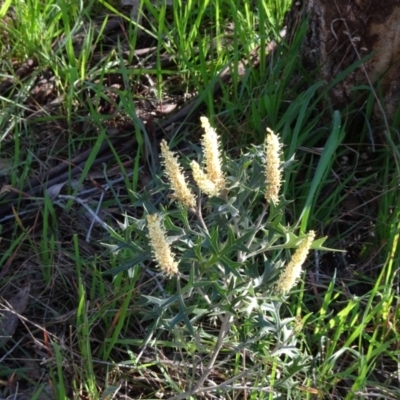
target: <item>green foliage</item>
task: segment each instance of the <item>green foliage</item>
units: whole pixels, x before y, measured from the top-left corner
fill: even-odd
[[[121,8],[119,1],[3,1],[0,7],[0,35],[1,79],[14,78],[10,94],[0,98],[0,162],[9,161],[9,185],[20,191],[28,180],[57,162],[67,161],[83,149],[91,149],[76,186],[69,188],[68,204],[49,197],[28,198],[35,212],[33,229],[25,223],[22,196],[13,213],[1,222],[1,288],[7,290],[33,279],[35,292],[22,319],[37,347],[14,344],[1,359],[0,375],[4,382],[15,376],[26,378],[26,365],[18,361],[50,355],[41,366],[45,382],[50,381],[58,399],[90,397],[96,399],[117,395],[123,380],[134,392],[130,398],[202,398],[210,394],[223,398],[246,397],[250,399],[297,398],[399,398],[398,379],[399,327],[400,313],[398,288],[399,240],[398,146],[396,133],[400,112],[385,132],[385,146],[378,140],[371,118],[376,102],[372,87],[358,86],[357,91],[367,90],[371,94],[364,109],[350,107],[347,114],[330,110],[329,89],[368,59],[369,55],[338,75],[328,87],[319,82],[314,71],[305,71],[298,53],[308,24],[301,24],[289,44],[280,36],[281,22],[290,2],[270,0],[215,0],[211,1],[175,0],[173,6],[143,0],[141,22],[130,21],[129,11]],[[148,132],[149,128],[138,115],[137,104],[173,98],[176,94],[188,96],[196,94],[222,135],[226,155],[224,164],[229,190],[226,197],[206,199],[201,193],[197,212],[186,210],[170,199],[168,186],[160,179]],[[133,120],[136,145],[130,164],[111,146],[124,183],[119,187],[111,185],[106,164],[101,169],[112,195],[100,205],[97,197],[78,205],[74,200],[76,188],[87,182],[102,143],[108,139],[105,124],[118,115]],[[340,266],[349,262],[346,255],[338,252],[326,274],[318,269],[326,251],[321,237],[313,242],[313,268],[304,273],[297,289],[286,298],[275,292],[275,285],[291,254],[312,227],[319,237],[329,233],[328,246],[351,249],[361,230],[367,228],[354,264],[345,267],[355,275],[344,276]],[[281,134],[285,164],[281,203],[266,207],[263,193],[265,156],[261,145],[239,150],[264,140],[266,125]],[[154,265],[145,216],[156,213],[162,216],[168,240],[179,261],[179,275],[167,279]],[[96,25],[93,19],[107,12],[117,14],[126,21],[124,33],[128,48],[115,40],[114,47],[93,61],[102,46],[108,18]],[[200,151],[197,142],[188,144],[198,133],[190,110],[187,119],[170,131],[172,148],[184,140],[183,154],[193,160]],[[53,96],[61,100],[58,108],[33,107],[29,100],[36,83],[50,70],[54,85]],[[113,215],[94,230],[96,239],[86,244],[79,218],[96,205]],[[359,221],[341,227],[351,219],[341,205],[352,191],[363,201],[356,209]],[[21,79],[14,74],[17,67],[30,58],[38,61],[31,74]],[[152,54],[137,58],[134,52],[144,36],[156,48]],[[119,229],[103,231],[110,219],[126,210],[129,214]],[[118,96],[113,116],[97,112],[101,102],[113,102],[113,94]],[[111,89],[103,84],[111,74],[120,76],[125,85]],[[273,58],[266,58],[266,46],[274,41],[277,47]],[[143,190],[142,177],[149,172],[152,183],[149,191]],[[355,130],[359,133],[359,144],[346,134]],[[257,69],[250,66],[255,54],[260,55]],[[243,77],[239,73],[241,62],[249,62]],[[220,86],[222,73],[228,71],[231,77]],[[33,399],[46,389],[39,382]],[[102,253],[96,238],[109,245]],[[145,95],[135,89],[144,84],[148,89]],[[8,231],[6,225],[13,217],[16,222]],[[368,287],[356,296],[359,284]],[[362,113],[362,125],[353,121]],[[165,57],[173,61],[165,66]],[[213,92],[220,85],[218,97]]]

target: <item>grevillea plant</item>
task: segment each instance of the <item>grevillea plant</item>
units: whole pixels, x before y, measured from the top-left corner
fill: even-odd
[[[202,142],[204,157],[204,172],[195,160],[190,163],[194,180],[200,190],[209,197],[222,197],[229,205],[229,189],[226,178],[222,171],[221,153],[218,136],[206,117],[201,117],[201,124],[205,131]],[[203,225],[206,231],[209,231],[202,218],[202,203],[196,204],[196,198],[185,177],[178,160],[169,148],[166,140],[161,141],[161,150],[166,176],[174,193],[174,198],[184,207],[188,208],[199,220],[199,228]],[[269,204],[279,205],[280,192],[282,181],[282,170],[281,151],[282,145],[277,134],[268,128],[265,143],[265,203],[262,209],[261,217],[265,217]],[[162,225],[161,216],[156,214],[148,214],[147,218],[151,247],[160,270],[168,275],[179,275],[178,263],[172,259],[170,247],[166,239],[166,234]],[[302,268],[315,237],[314,231],[310,231],[300,242],[297,250],[281,274],[276,286],[277,292],[284,294],[290,291],[300,276]],[[237,226],[240,219],[239,214],[232,217],[232,222]],[[234,233],[240,238],[240,229]],[[263,224],[259,217],[258,225]],[[253,240],[249,240],[250,245]]]
[[[170,344],[200,357],[202,365],[206,365],[190,386],[182,389],[187,395],[204,391],[204,385],[214,367],[235,358],[245,350],[247,355],[263,353],[262,359],[269,364],[268,370],[278,367],[286,372],[281,381],[286,383],[307,366],[306,357],[296,345],[297,325],[287,309],[282,317],[282,305],[288,301],[290,293],[301,277],[302,267],[311,248],[320,249],[324,239],[315,240],[314,230],[297,235],[284,214],[288,204],[281,191],[284,166],[282,144],[278,135],[268,128],[264,144],[248,149],[234,159],[223,153],[217,133],[211,126],[207,118],[201,117],[204,134],[202,138],[202,162],[181,160],[170,149],[165,139],[161,143],[161,154],[164,177],[150,198],[138,195],[136,206],[142,206],[143,218],[127,217],[123,226],[125,234],[112,231],[112,235],[120,244],[113,249],[123,250],[125,263],[116,272],[126,269],[151,275],[153,283],[146,286],[147,294],[142,292],[141,319],[147,330],[143,343],[155,345],[162,332],[170,334]],[[149,199],[158,199],[156,204]],[[279,380],[275,375],[275,386]]]

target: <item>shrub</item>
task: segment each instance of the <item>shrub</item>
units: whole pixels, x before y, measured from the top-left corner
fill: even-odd
[[[307,367],[307,357],[296,344],[298,329],[295,318],[281,316],[281,308],[301,275],[301,268],[311,247],[319,249],[324,239],[314,241],[315,235],[313,231],[297,236],[294,232],[296,228],[285,223],[285,207],[288,203],[280,192],[283,168],[282,145],[278,135],[268,129],[265,144],[254,146],[234,160],[221,152],[218,136],[206,117],[201,120],[205,133],[202,140],[204,158],[202,167],[195,161],[190,162],[193,182],[184,171],[189,166],[170,151],[166,141],[161,141],[161,152],[168,185],[173,192],[168,205],[163,204],[157,212],[152,202],[137,198],[144,209],[144,218],[127,217],[124,226],[125,235],[113,231],[113,237],[119,242],[115,250],[128,249],[131,263],[124,267],[135,268],[144,265],[145,260],[153,260],[158,266],[160,273],[166,278],[152,294],[144,294],[145,301],[142,312],[142,322],[150,320],[144,345],[166,332],[172,347],[178,347],[187,355],[198,356],[197,363],[207,364],[199,376],[194,367],[191,383],[185,389],[191,394],[212,390],[204,386],[214,369],[233,360],[245,350],[252,366],[229,378],[229,382],[262,369],[272,387],[281,386],[287,388],[295,383],[295,375]],[[289,249],[297,248],[287,264]],[[226,389],[223,382],[212,389]],[[160,194],[164,189],[163,184],[155,193]]]

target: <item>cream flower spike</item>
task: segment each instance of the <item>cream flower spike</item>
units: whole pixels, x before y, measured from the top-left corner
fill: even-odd
[[[210,196],[218,196],[226,187],[226,183],[224,175],[222,172],[220,152],[220,145],[216,131],[210,125],[208,118],[202,116],[200,120],[204,130],[204,134],[201,142],[203,148],[205,169],[206,173],[204,173],[196,162],[192,162],[191,166],[193,170],[193,175],[200,189]]]
[[[291,290],[295,285],[301,274],[302,270],[302,266],[305,261],[312,244],[315,238],[315,232],[310,230],[305,239],[301,243],[293,255],[291,260],[278,280],[276,288],[279,293],[285,294]]]
[[[193,177],[197,184],[200,189],[206,194],[211,197],[218,196],[219,192],[219,188],[208,178],[208,175],[203,172],[199,165],[196,161],[192,161],[190,165],[192,169]]]
[[[195,208],[196,204],[195,196],[188,186],[178,161],[173,152],[169,150],[166,140],[161,140],[161,152],[164,162],[166,174],[170,182],[171,187],[174,191],[174,195],[185,207],[190,208]]]
[[[168,275],[172,276],[178,273],[178,263],[174,259],[174,255],[171,250],[166,238],[166,233],[164,229],[161,224],[161,218],[156,214],[148,214],[147,219],[148,227],[149,231],[150,243],[154,253],[155,258],[158,263],[161,270]]]
[[[276,205],[279,201],[279,194],[282,182],[281,176],[282,172],[280,167],[281,165],[281,151],[282,145],[277,134],[274,133],[271,129],[267,128],[266,145],[266,170],[265,168],[266,180],[267,186],[265,194],[265,198],[268,202],[272,202]]]

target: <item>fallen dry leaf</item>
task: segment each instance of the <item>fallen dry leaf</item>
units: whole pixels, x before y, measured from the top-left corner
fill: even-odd
[[[27,306],[29,297],[30,289],[30,285],[28,285],[21,289],[20,289],[18,293],[8,301],[8,302],[4,300],[0,301],[1,308],[0,311],[0,347],[3,347],[14,334],[19,321],[19,317],[25,310]]]
[[[51,200],[54,200],[59,194],[62,188],[66,183],[67,182],[63,182],[63,183],[53,185],[46,189],[46,192]]]
[[[3,185],[0,190],[0,194],[7,193],[11,191],[11,186],[9,185]]]
[[[9,171],[13,168],[13,161],[12,159],[8,159],[0,158],[0,175],[8,175]]]

